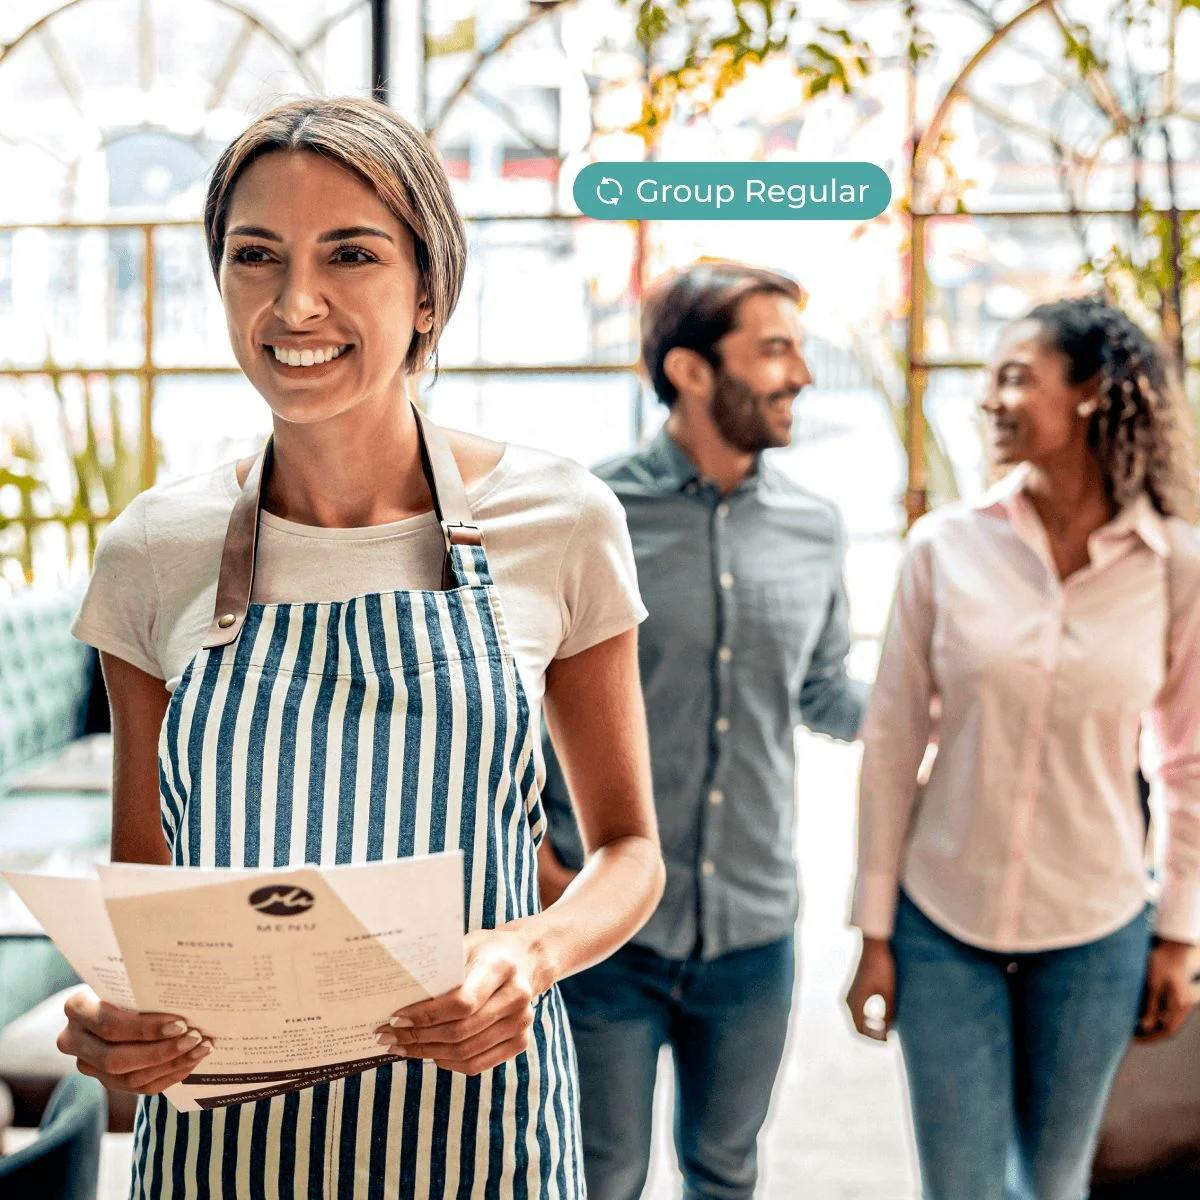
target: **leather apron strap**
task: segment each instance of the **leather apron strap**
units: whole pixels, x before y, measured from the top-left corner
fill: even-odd
[[[252,464],[229,518],[221,561],[213,619],[202,645],[207,650],[235,642],[247,615],[252,593],[262,495],[274,463],[273,440],[269,439]],[[474,522],[463,481],[444,431],[429,421],[413,404],[422,467],[431,491],[434,509],[442,530],[444,546],[441,587],[444,591],[459,586],[453,565],[452,548],[458,545],[482,546],[482,535]]]

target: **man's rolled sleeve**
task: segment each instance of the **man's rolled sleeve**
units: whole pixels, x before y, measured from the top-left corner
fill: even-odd
[[[821,632],[811,658],[799,696],[799,708],[803,722],[809,729],[845,741],[853,741],[858,735],[870,690],[865,682],[853,679],[847,673],[846,662],[851,646],[849,607],[843,575],[844,563],[844,535],[840,540],[840,552],[836,566],[838,574]]]

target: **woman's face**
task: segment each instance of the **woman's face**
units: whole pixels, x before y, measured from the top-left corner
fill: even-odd
[[[404,393],[404,360],[416,327],[426,330],[431,325],[415,262],[413,235],[361,177],[313,152],[270,152],[251,164],[236,182],[229,207],[219,280],[233,350],[242,369],[279,419],[297,424],[325,421],[372,397],[389,404]]]
[[[1069,381],[1069,359],[1046,343],[1044,331],[1036,321],[1020,321],[1010,326],[1001,339],[993,364],[986,396],[981,406],[987,422],[994,461],[1003,465],[1044,461],[1074,449],[1086,450],[1090,411],[1094,406],[1094,387],[1087,382],[1075,385]]]

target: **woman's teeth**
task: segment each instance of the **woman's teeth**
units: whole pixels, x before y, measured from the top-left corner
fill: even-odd
[[[293,367],[307,367],[324,363],[332,360],[350,349],[350,344],[313,350],[309,349],[301,350],[283,348],[278,346],[270,347],[277,361],[285,365]]]

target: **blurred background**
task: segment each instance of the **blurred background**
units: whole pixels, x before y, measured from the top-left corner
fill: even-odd
[[[1200,4],[1193,0],[661,0],[5,0],[0,6],[0,861],[59,867],[103,852],[106,842],[104,707],[87,654],[64,633],[101,529],[139,490],[251,452],[269,430],[268,409],[235,368],[198,221],[208,170],[222,147],[266,106],[295,94],[375,93],[428,130],[444,160],[471,238],[465,293],[440,345],[441,376],[421,392],[435,420],[594,462],[635,447],[664,417],[636,370],[639,299],[648,280],[701,254],[730,257],[790,272],[808,288],[808,349],[816,384],[799,399],[796,444],[776,461],[843,509],[852,539],[848,562],[858,674],[870,677],[904,528],[928,506],[977,494],[988,483],[977,414],[985,362],[1001,326],[1041,299],[1103,286],[1162,342],[1197,404],[1200,360]],[[908,1198],[917,1194],[896,1051],[854,1043],[837,1004],[854,941],[842,928],[850,867],[856,751],[799,735],[797,851],[806,883],[802,984],[790,1055],[765,1143],[764,1196]],[[590,161],[647,158],[688,161],[869,159],[890,173],[893,207],[872,222],[598,222],[582,218],[570,199],[574,175]],[[18,1019],[67,979],[13,904],[0,901],[0,1024]],[[1164,1075],[1149,1104],[1160,1136],[1150,1166],[1171,1171],[1200,1150],[1200,1100]],[[675,1193],[665,1123],[648,1197]],[[124,1175],[120,1133],[105,1142],[106,1179]],[[18,1039],[0,1030],[0,1078]],[[1113,1182],[1134,1169],[1114,1158]]]

